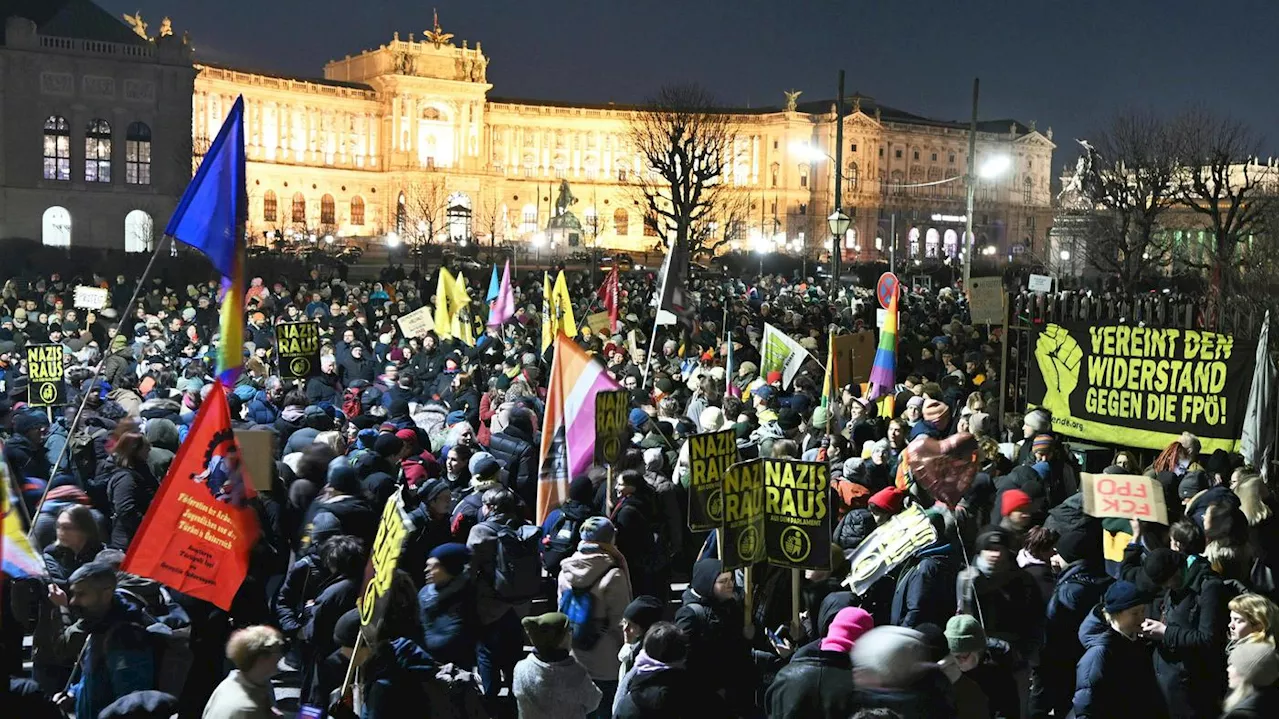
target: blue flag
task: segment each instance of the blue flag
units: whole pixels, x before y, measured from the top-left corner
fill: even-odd
[[[244,104],[243,97],[238,97],[183,195],[165,230],[166,234],[202,252],[223,277],[232,277],[235,269],[237,238],[241,224],[247,215],[247,199],[245,195],[245,161],[243,127]]]
[[[491,303],[499,297],[500,293],[500,281],[495,262],[492,269],[491,278],[487,293],[486,302]]]

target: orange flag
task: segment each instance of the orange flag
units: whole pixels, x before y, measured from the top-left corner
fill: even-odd
[[[205,399],[194,420],[192,426],[128,550],[122,569],[127,572],[152,579],[178,592],[210,602],[224,610],[230,610],[231,602],[248,572],[250,552],[260,533],[255,511],[247,503],[256,495],[241,466],[240,452],[233,433],[224,386],[220,384]]]

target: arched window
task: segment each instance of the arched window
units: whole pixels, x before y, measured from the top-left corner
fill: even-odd
[[[331,225],[336,223],[335,199],[329,194],[324,194],[321,200],[321,213],[320,220],[321,224]]]
[[[844,239],[844,248],[855,251],[859,251],[861,249],[858,245],[858,233],[856,228],[851,226],[846,231]]]
[[[406,211],[406,199],[405,194],[402,190],[398,196],[396,210],[396,233],[402,233],[405,231]]]
[[[939,249],[940,233],[934,228],[930,228],[926,231],[925,248],[925,256],[932,258],[938,256]]]
[[[613,222],[616,234],[620,236],[624,236],[628,235],[629,225],[628,213],[625,209],[619,208],[615,210],[613,217]]]
[[[463,193],[452,193],[449,197],[446,204],[446,219],[449,239],[455,242],[464,242],[470,240],[472,236],[472,213],[470,197]]]
[[[845,180],[850,191],[856,191],[858,187],[859,177],[859,168],[856,161],[850,161],[847,166]]]
[[[151,216],[145,211],[135,209],[127,214],[124,221],[125,251],[129,253],[144,253],[152,250],[153,230],[153,222]]]
[[[292,213],[291,220],[293,223],[306,224],[306,202],[305,198],[301,192],[298,192],[293,195],[292,202]]]
[[[530,234],[538,231],[538,210],[536,206],[532,204],[527,204],[522,208],[521,217],[520,234]]]
[[[88,122],[85,138],[85,182],[111,183],[111,147],[112,141],[110,123],[103,119],[96,118]]]
[[[263,202],[263,220],[266,222],[276,222],[278,217],[278,203],[275,191],[267,190],[264,195]]]
[[[1023,203],[1029,205],[1032,201],[1032,180],[1030,176],[1025,176],[1023,184]]]
[[[133,122],[128,126],[126,136],[126,184],[150,185],[151,144],[151,132],[149,126],[141,122]]]
[[[71,235],[72,223],[71,216],[68,210],[60,206],[51,206],[43,213],[42,222],[42,243],[47,246],[64,247],[69,247],[71,242]]]
[[[918,257],[920,253],[920,232],[918,228],[913,227],[908,231],[909,249],[909,256],[913,257]]]
[[[945,255],[955,258],[958,254],[958,233],[953,229],[948,228],[943,234],[943,250]]]
[[[362,197],[357,195],[352,197],[350,203],[350,222],[352,225],[361,226],[365,224],[365,206]]]
[[[69,125],[66,119],[61,116],[56,115],[47,117],[44,123],[43,148],[44,179],[51,180],[70,180],[70,136]]]

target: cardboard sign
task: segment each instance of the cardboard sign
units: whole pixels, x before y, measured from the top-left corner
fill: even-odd
[[[723,515],[719,540],[721,544],[723,569],[730,570],[748,566],[764,558],[764,492],[762,466],[763,460],[758,459],[733,464],[723,479]]]
[[[395,491],[387,502],[383,510],[366,570],[359,602],[361,630],[371,647],[376,645],[386,611],[392,580],[405,539],[413,524],[403,509],[403,501],[400,491]]]
[[[807,462],[772,458],[761,460],[763,464],[765,553],[770,564],[792,568],[830,570],[831,523],[830,480],[828,463],[822,462]]]
[[[723,518],[723,488],[724,476],[738,458],[735,432],[731,429],[714,432],[698,434],[689,437],[689,506],[688,527],[694,531],[710,530],[720,526]]]
[[[591,314],[586,317],[586,323],[593,335],[602,332],[608,332],[611,326],[610,317],[608,312],[600,312]]]
[[[971,324],[1003,324],[1005,317],[1005,305],[1006,295],[1001,277],[970,278],[968,293],[968,299],[970,310]]]
[[[1104,518],[1136,519],[1168,525],[1168,518],[1163,489],[1154,478],[1138,475],[1097,474],[1081,473],[1084,512],[1090,516]]]
[[[90,286],[79,285],[74,288],[74,298],[73,303],[75,308],[93,310],[99,310],[107,305],[109,298],[109,293],[107,289]]]
[[[64,347],[60,344],[28,345],[26,355],[29,384],[28,389],[28,405],[41,407],[62,405],[66,404],[64,374]]]
[[[251,486],[258,491],[271,491],[274,471],[275,443],[276,433],[268,430],[238,430],[233,430],[241,457],[242,467],[248,475]]]
[[[1032,292],[1042,292],[1047,293],[1052,291],[1053,279],[1051,276],[1038,274],[1030,274],[1028,280],[1028,290]]]
[[[630,393],[624,390],[597,392],[595,400],[595,460],[598,465],[614,465],[620,460],[628,442],[629,428],[627,418],[630,401]]]
[[[430,306],[424,306],[399,318],[398,324],[402,333],[406,338],[422,337],[435,329],[433,310]]]
[[[282,377],[293,379],[304,379],[320,372],[320,338],[319,323],[309,321],[281,323],[275,326],[275,335],[279,360],[279,370]]]
[[[921,508],[916,504],[894,516],[874,530],[855,549],[845,552],[852,570],[844,583],[854,595],[863,596],[878,580],[886,575],[917,551],[937,541],[937,532]]]

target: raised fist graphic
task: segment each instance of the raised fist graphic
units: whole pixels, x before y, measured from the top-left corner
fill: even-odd
[[[1078,384],[1079,373],[1083,352],[1079,345],[1064,328],[1055,324],[1050,324],[1039,334],[1034,353],[1047,389],[1042,406],[1056,417],[1067,417],[1071,415],[1069,397]]]

